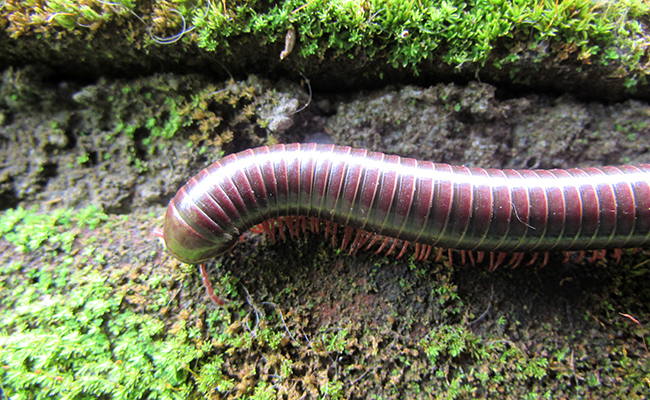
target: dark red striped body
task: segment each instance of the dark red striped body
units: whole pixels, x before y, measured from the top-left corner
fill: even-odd
[[[549,251],[644,247],[650,245],[650,165],[554,170],[507,170],[472,168],[434,163],[341,146],[306,144],[293,144],[259,148],[230,155],[204,169],[181,189],[169,205],[164,226],[164,237],[168,250],[185,263],[199,263],[229,250],[244,231],[269,219],[285,216],[305,216],[415,243],[465,250],[496,252]]]

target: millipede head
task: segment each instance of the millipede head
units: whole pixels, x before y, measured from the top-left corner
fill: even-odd
[[[188,210],[183,208],[180,212],[173,200],[168,207],[163,228],[163,237],[167,250],[175,257],[181,261],[190,264],[198,264],[213,258],[230,250],[237,244],[239,236],[234,236],[225,232],[213,233],[207,235],[199,231],[200,228],[196,227],[196,223],[190,224],[186,222]],[[197,221],[196,216],[189,221]]]

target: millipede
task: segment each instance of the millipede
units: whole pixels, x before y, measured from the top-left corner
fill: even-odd
[[[434,247],[438,248],[438,259],[444,249],[460,251],[464,261],[468,254],[473,264],[475,253],[479,263],[489,253],[491,269],[503,263],[508,254],[512,254],[509,265],[518,266],[525,253],[546,254],[550,252],[595,250],[594,256],[612,249],[619,258],[621,248],[647,247],[650,243],[650,164],[545,170],[483,169],[424,161],[344,146],[309,144],[281,144],[250,149],[226,156],[201,171],[181,188],[168,205],[162,235],[168,251],[182,262],[198,265],[235,247],[243,232],[256,227],[274,238],[276,227],[283,238],[285,227],[293,238],[301,232],[323,230],[337,244],[337,232],[342,239],[341,248],[350,252],[377,247],[376,253],[396,254],[400,258],[412,244],[417,261],[428,258]]]

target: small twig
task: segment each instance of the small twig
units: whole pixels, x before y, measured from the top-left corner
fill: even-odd
[[[288,327],[285,321],[282,313],[280,309],[275,303],[269,302],[264,302],[261,304],[265,304],[273,306],[278,312],[279,314],[286,331],[291,339],[295,342],[299,344],[299,343],[293,336],[290,332]]]
[[[303,329],[299,327],[300,330],[303,336],[306,340],[309,345],[310,348],[313,348],[312,342],[311,342],[306,334]]]
[[[374,370],[374,368],[372,369],[368,369],[359,377],[353,381],[350,381],[349,384],[351,386],[355,384],[359,381],[372,370]]]
[[[577,374],[575,367],[575,352],[572,348],[571,353],[570,363],[573,374],[574,380],[576,386],[578,385],[580,380],[581,381],[585,379],[581,377]]]
[[[221,93],[231,89],[232,86],[236,83],[233,78],[229,71],[224,67],[230,76],[230,80],[226,83],[226,86],[222,89],[211,92],[206,94],[206,97],[211,97],[219,93]]]
[[[307,79],[303,73],[299,71],[304,80],[307,85],[309,93],[309,97],[307,103],[302,107],[299,109],[289,114],[290,115],[296,114],[302,111],[307,108],[310,104],[312,99],[312,90],[309,79]]]
[[[305,8],[311,4],[314,0],[309,0],[308,2],[299,7],[292,11],[292,14],[294,14]]]
[[[57,198],[49,200],[48,200],[41,203],[43,205],[49,205],[63,201],[62,200],[62,198]]]
[[[631,268],[634,269],[638,268],[646,264],[650,263],[650,259],[648,260],[646,260],[638,264]]]
[[[650,355],[650,353],[648,350],[647,343],[646,345],[645,335],[643,331],[643,325],[635,318],[628,314],[620,313],[619,311],[619,314],[627,318],[628,318],[640,326],[642,330],[642,338],[646,354]]]
[[[230,78],[230,82],[235,82],[235,80],[233,76],[229,70],[222,62],[215,58],[212,60],[217,63],[226,71]],[[213,92],[213,93],[217,93],[221,91],[215,91],[217,92]]]
[[[241,285],[246,294],[246,300],[249,305],[252,309],[254,314],[255,314],[256,320],[252,330],[248,327],[248,323],[246,321],[246,326],[250,333],[256,336],[256,330],[259,323],[260,318],[264,316],[264,314],[262,310],[254,304],[253,300],[249,293],[249,292],[243,284]]]
[[[180,292],[182,288],[183,287],[179,288],[178,288],[173,294],[168,302],[165,306],[165,307],[169,307],[170,305],[173,301],[178,295]]]

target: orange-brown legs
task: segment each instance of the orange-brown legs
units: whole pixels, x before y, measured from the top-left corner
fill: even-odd
[[[225,301],[220,298],[215,294],[211,283],[207,274],[204,262],[198,266],[200,271],[200,272],[205,289],[206,287],[206,292],[208,296],[216,305],[221,306],[225,305]]]
[[[302,231],[303,236],[308,231],[318,234],[322,223],[325,229],[325,240],[327,241],[331,235],[332,245],[337,246],[337,232],[340,224],[329,221],[322,221],[316,218],[300,216],[296,217],[289,216],[268,220],[253,228],[253,232],[258,233],[262,232],[275,242],[276,237],[275,229],[279,229],[280,239],[286,239],[284,231],[285,224],[291,238],[298,238]],[[384,253],[387,257],[395,252],[397,260],[405,255],[409,246],[409,241],[401,240],[346,226],[343,230],[343,238],[339,248],[345,251],[349,246],[348,254],[356,254],[358,250],[365,247],[366,251],[372,249],[377,243],[381,243],[374,254]],[[489,254],[489,270],[493,271],[502,265],[514,269],[523,263],[527,253],[520,252],[512,253],[510,260],[506,262],[509,253],[479,252],[460,250],[460,259],[461,265],[465,265],[468,259],[472,266],[482,263],[486,255]],[[414,243],[414,261],[423,261],[429,259],[434,246]],[[550,253],[543,253],[533,253],[531,259],[524,265],[529,266],[534,264],[538,261],[540,254],[544,254],[540,267],[548,265]],[[603,259],[608,253],[604,250],[594,250],[591,256],[587,261],[592,262]],[[446,249],[449,267],[453,267],[453,249]],[[621,249],[614,249],[612,258],[618,263],[622,255]],[[440,261],[444,253],[445,248],[438,248],[434,262]],[[581,262],[585,257],[585,250],[578,253],[577,261]],[[577,252],[567,252],[565,254],[564,262],[568,262],[571,256]]]

